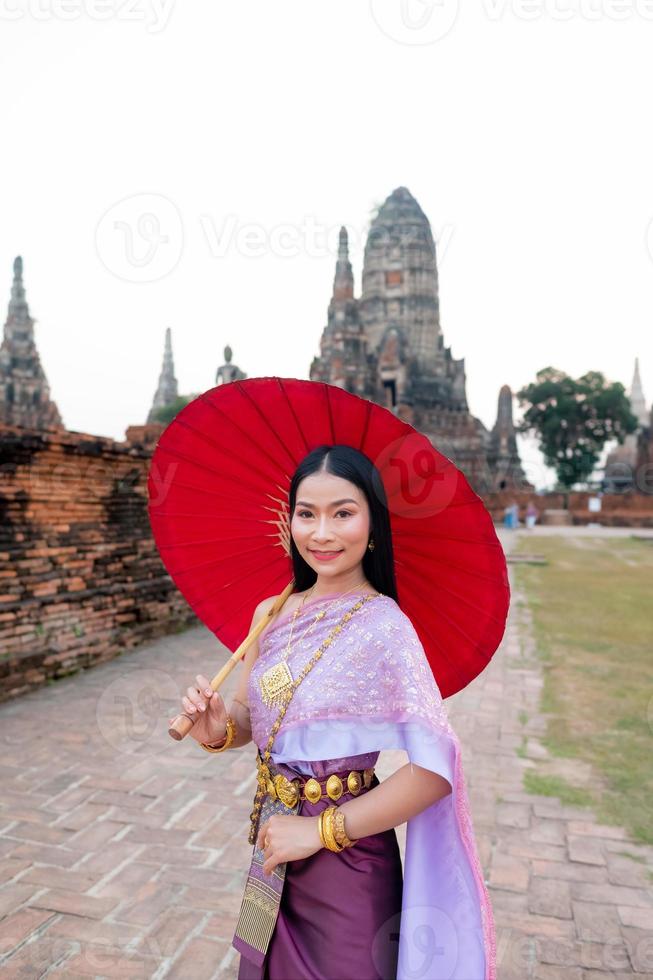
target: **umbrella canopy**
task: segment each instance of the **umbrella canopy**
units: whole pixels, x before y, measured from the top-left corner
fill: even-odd
[[[378,469],[388,502],[399,604],[415,627],[443,698],[463,689],[487,665],[504,635],[510,596],[506,560],[489,512],[464,475],[428,438],[378,404],[325,383],[273,376],[252,378],[213,387],[185,406],[163,432],[154,451],[148,476],[148,509],[154,539],[167,571],[198,617],[233,652],[248,634],[255,606],[265,598],[281,593],[293,577],[290,543],[289,486],[296,467],[311,450],[322,444],[347,444],[367,455]]]

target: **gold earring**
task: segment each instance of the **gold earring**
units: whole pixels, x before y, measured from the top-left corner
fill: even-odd
[[[375,546],[373,539],[370,539],[370,541],[368,544],[368,549],[371,551],[373,551]]]

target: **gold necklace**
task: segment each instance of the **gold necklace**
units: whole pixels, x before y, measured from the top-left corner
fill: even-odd
[[[274,664],[261,675],[259,685],[263,702],[269,707],[283,703],[284,699],[292,688],[293,682],[293,676],[286,659],[291,651],[290,645],[295,621],[303,608],[308,596],[306,595],[301,605],[294,611],[289,639],[281,659]],[[331,606],[359,587],[357,585],[343,594],[338,596],[327,608],[319,611],[314,620],[307,628],[302,635],[296,642],[295,646],[313,629],[319,620],[325,616]]]
[[[313,592],[316,586],[315,584],[310,591],[305,595],[303,596],[301,604],[294,610],[291,622],[291,626],[288,641],[283,655],[283,659],[286,659],[290,652],[291,648],[291,644],[295,622],[300,613],[303,609],[306,602]],[[319,612],[313,624],[311,624],[297,642],[300,642],[306,634],[315,624],[320,617]]]
[[[363,596],[342,618],[340,623],[334,627],[307,664],[303,668],[296,679],[292,684],[283,702],[281,712],[272,726],[266,747],[264,751],[257,750],[257,779],[258,785],[250,818],[251,824],[249,836],[249,844],[255,844],[264,796],[269,785],[272,785],[271,775],[268,763],[271,759],[271,748],[296,688],[315,665],[328,647],[354,613],[366,603],[383,593],[372,593]]]

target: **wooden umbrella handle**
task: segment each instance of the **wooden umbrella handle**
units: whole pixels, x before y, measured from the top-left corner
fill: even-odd
[[[293,578],[267,612],[250,632],[211,681],[210,685],[214,692],[219,688],[231,671],[242,658],[249,647],[271,620],[281,609],[294,587],[295,583]],[[177,715],[168,730],[168,734],[175,740],[180,741],[186,736],[193,726],[196,718],[184,713]]]

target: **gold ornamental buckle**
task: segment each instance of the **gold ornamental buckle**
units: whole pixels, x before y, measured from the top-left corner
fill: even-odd
[[[342,781],[338,775],[333,774],[328,777],[326,784],[326,792],[330,799],[335,801],[340,798],[344,791]]]
[[[322,793],[321,786],[318,780],[311,776],[304,784],[304,794],[306,799],[311,803],[315,803],[320,800]]]
[[[293,808],[299,800],[300,794],[300,779],[295,779],[291,781],[284,775],[279,773],[274,777],[273,784],[276,793],[276,797],[289,808]]]
[[[351,771],[350,772],[347,778],[347,784],[349,792],[356,796],[360,791],[363,784],[363,780],[359,771]]]

